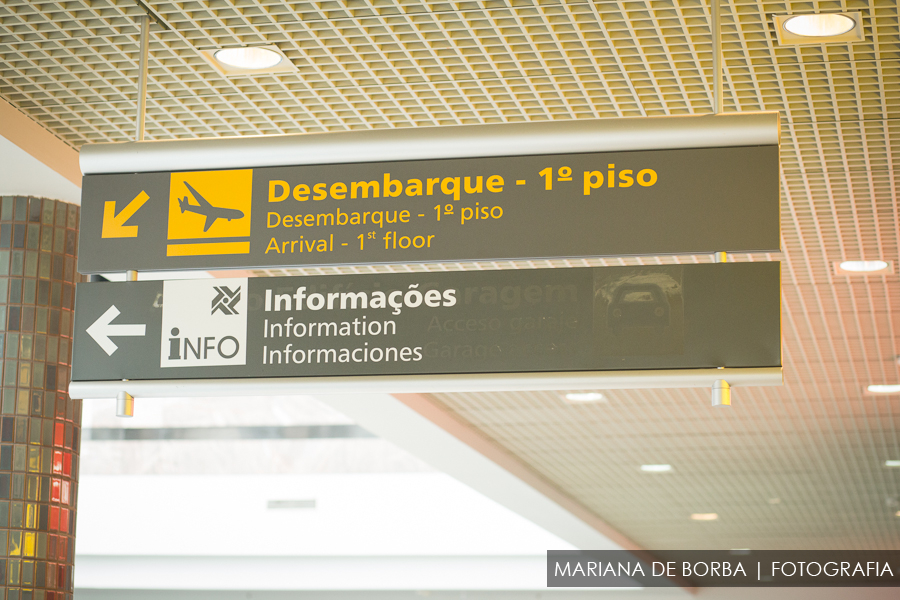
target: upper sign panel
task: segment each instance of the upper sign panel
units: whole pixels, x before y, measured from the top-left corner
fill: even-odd
[[[526,155],[360,162],[241,168],[228,161],[227,168],[143,173],[97,173],[84,177],[79,271],[86,273],[143,270],[258,268],[313,265],[501,260],[604,256],[778,251],[779,247],[778,145],[767,145],[545,154],[522,148]]]

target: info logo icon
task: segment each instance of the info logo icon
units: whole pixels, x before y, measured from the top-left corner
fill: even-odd
[[[167,256],[187,256],[248,254],[250,250],[252,187],[252,169],[237,170],[205,171],[172,173],[169,189]]]
[[[160,364],[162,368],[233,365],[246,365],[247,309],[248,279],[235,279],[183,280],[164,281],[163,289],[162,330]]]

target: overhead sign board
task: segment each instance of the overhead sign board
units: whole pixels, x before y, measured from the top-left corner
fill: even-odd
[[[252,154],[219,153],[214,139],[196,152],[226,157],[213,169],[207,159],[173,161],[168,169],[146,172],[90,172],[83,180],[79,270],[84,273],[147,270],[258,268],[316,265],[530,259],[572,257],[778,251],[779,247],[779,167],[776,116],[761,124],[767,143],[739,135],[729,142],[728,132],[714,132],[683,147],[647,142],[645,149],[634,149],[620,130],[605,146],[601,128],[595,145],[571,145],[595,151],[563,151],[566,135],[577,141],[576,133],[515,136],[507,141],[506,153],[472,142],[465,157],[432,157],[420,161],[388,142],[368,143],[365,136],[346,146],[372,149],[366,160],[315,163],[316,145],[327,151],[330,141],[319,136],[300,136],[297,143],[310,146],[296,164],[252,165]],[[488,146],[491,136],[507,130],[486,126],[480,130]],[[452,147],[454,131],[433,133]],[[152,143],[139,148],[153,154]]]
[[[779,264],[767,262],[498,271],[478,271],[79,284],[77,291],[72,381],[309,377],[330,377],[562,372],[620,370],[781,367]]]

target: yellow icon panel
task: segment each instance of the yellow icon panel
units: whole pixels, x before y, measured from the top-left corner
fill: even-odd
[[[251,229],[252,169],[235,170],[185,172],[171,173],[168,214],[168,256],[228,254],[245,254],[249,252],[249,240]],[[171,241],[190,240],[190,244],[172,244]]]

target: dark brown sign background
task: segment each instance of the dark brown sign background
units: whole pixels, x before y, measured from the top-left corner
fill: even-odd
[[[162,331],[162,312],[166,301],[163,282],[83,283],[77,289],[72,380],[168,379],[535,372],[781,366],[780,297],[779,262],[489,271],[436,272],[267,278],[250,278],[246,306],[246,365],[161,368],[161,351],[169,354],[172,331]],[[341,307],[296,310],[294,305],[266,311],[266,296],[292,295],[302,286],[306,297],[352,292],[368,294],[402,292],[393,297],[396,304],[411,290],[418,290],[423,297],[410,296],[401,307]],[[118,350],[108,356],[86,330],[114,304],[121,313],[114,323],[147,325],[145,337],[114,337]],[[335,334],[342,322],[394,322],[394,330],[386,336],[387,326],[379,325],[380,335]],[[187,300],[209,313],[211,293]],[[313,324],[337,324],[328,331],[319,326],[317,335],[303,335]],[[342,352],[354,353],[355,360],[338,361]],[[209,279],[209,286],[221,285],[229,280]],[[422,297],[435,299],[429,307]],[[393,360],[384,358],[395,348]]]
[[[431,262],[629,255],[693,254],[717,252],[770,252],[779,250],[779,162],[777,145],[765,146],[499,157],[253,168],[249,235],[222,241],[249,243],[249,253],[184,256],[170,256],[170,173],[99,174],[84,176],[78,271],[85,273],[151,270],[257,268],[312,265]],[[105,204],[114,202],[117,215],[143,191],[150,197],[126,223],[139,229],[136,237],[102,238]],[[378,182],[378,198],[371,186],[365,199],[361,188],[354,199],[350,190],[354,182]],[[315,200],[314,186],[329,192],[336,183],[346,185],[347,192]],[[270,182],[286,182],[290,189],[284,201],[269,202],[272,188],[278,198],[283,188]],[[386,197],[385,177],[401,185],[399,195]],[[225,206],[230,200],[222,194],[205,196],[213,206]],[[354,212],[360,215],[360,224],[331,222]],[[585,190],[585,176],[593,185],[603,176],[603,186]],[[420,195],[408,184],[415,179],[423,183]],[[481,178],[481,191],[465,192],[466,177],[473,191]],[[293,195],[298,185],[309,187],[310,193]],[[222,228],[222,220],[211,225],[210,233]],[[371,223],[374,213],[381,213],[380,224]],[[395,216],[407,210],[406,223]],[[459,199],[453,190],[458,177]],[[611,170],[616,187],[609,187]]]

